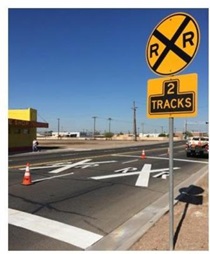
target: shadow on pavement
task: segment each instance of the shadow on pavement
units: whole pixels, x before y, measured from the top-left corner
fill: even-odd
[[[44,150],[49,150],[58,149],[61,147],[57,146],[38,146],[38,149],[39,151]]]

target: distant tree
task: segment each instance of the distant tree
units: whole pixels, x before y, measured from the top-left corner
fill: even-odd
[[[115,135],[111,132],[106,132],[105,131],[104,136],[106,139],[110,139]]]
[[[191,132],[187,131],[185,132],[183,132],[184,138],[187,139],[187,137],[192,137],[193,135]]]
[[[117,134],[117,136],[124,135],[124,134],[125,133],[121,132]]]
[[[165,137],[168,136],[164,133],[161,133],[157,136],[160,137]]]

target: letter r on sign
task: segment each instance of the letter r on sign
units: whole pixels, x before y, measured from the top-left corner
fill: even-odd
[[[188,41],[192,47],[194,44],[193,42],[194,34],[191,30],[190,32],[184,33],[183,36],[183,48],[187,48],[186,47]]]
[[[159,46],[156,42],[154,45],[153,43],[150,47],[150,58],[152,58],[152,54],[155,53],[156,56],[158,56],[158,52]]]

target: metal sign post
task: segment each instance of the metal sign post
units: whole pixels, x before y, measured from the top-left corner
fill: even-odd
[[[155,27],[148,40],[146,50],[146,58],[148,66],[152,71],[161,76],[166,76],[164,78],[148,80],[147,91],[147,118],[169,118],[169,234],[170,250],[174,250],[174,192],[173,169],[173,144],[174,122],[174,117],[195,117],[197,114],[197,74],[195,73],[188,75],[175,76],[173,75],[184,70],[192,61],[197,53],[200,42],[200,29],[195,19],[190,14],[180,12],[174,13],[166,17]]]
[[[174,248],[174,190],[173,171],[173,142],[174,124],[174,118],[170,117],[169,120],[169,236],[170,246],[170,250],[173,250]]]

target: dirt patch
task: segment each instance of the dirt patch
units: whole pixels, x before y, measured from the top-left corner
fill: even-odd
[[[174,250],[181,250],[185,251],[196,250],[209,250],[208,240],[209,236],[208,219],[208,174],[197,183],[196,182],[196,187],[203,189],[203,193],[200,195],[202,202],[201,204],[193,204],[179,201],[174,208],[174,243],[175,245]],[[129,250],[170,250],[169,231],[169,213],[167,213],[148,230]]]

